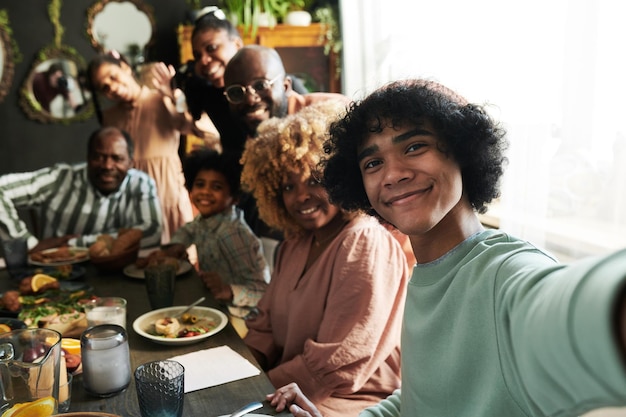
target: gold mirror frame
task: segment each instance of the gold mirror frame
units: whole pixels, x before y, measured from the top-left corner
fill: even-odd
[[[7,11],[3,9],[0,12],[0,103],[3,101],[9,90],[12,84],[14,73],[14,65],[19,59],[17,48],[11,35],[12,33],[9,23]]]
[[[20,105],[26,114],[32,119],[45,123],[63,123],[68,124],[74,121],[83,121],[89,119],[93,114],[93,104],[91,100],[91,94],[84,81],[84,74],[86,70],[86,65],[84,60],[73,48],[62,45],[58,47],[53,45],[43,49],[38,53],[29,73],[20,91]],[[63,67],[63,76],[70,95],[72,95],[75,106],[60,115],[57,110],[45,110],[32,89],[36,78],[44,76],[39,74],[47,70],[55,62]],[[65,109],[65,100],[61,93],[59,95],[63,109]],[[55,97],[57,104],[59,99]]]
[[[140,0],[99,0],[90,7],[87,12],[87,34],[93,47],[100,52],[105,52],[109,50],[114,49],[125,56],[133,64],[140,64],[142,60],[144,51],[154,40],[156,29],[153,8]],[[148,38],[144,44],[140,44],[143,39],[129,39],[125,47],[115,47],[115,41],[113,47],[102,45],[98,39],[103,33],[98,34],[94,27],[94,24],[98,15],[103,12],[108,5],[120,4],[120,6],[125,3],[132,5],[136,8],[138,13],[143,13],[147,19],[147,22],[140,17],[132,24],[126,25],[135,28],[148,25],[150,32]],[[129,16],[123,15],[117,19],[110,32],[116,34],[121,33],[119,29],[121,24],[120,19]]]

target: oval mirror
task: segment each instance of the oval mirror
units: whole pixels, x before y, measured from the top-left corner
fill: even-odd
[[[130,60],[133,66],[142,63],[144,59],[146,47],[151,43],[155,29],[154,18],[152,8],[139,0],[102,0],[93,4],[88,11],[87,32],[93,46],[100,52],[115,50],[119,52]]]
[[[91,94],[86,86],[84,73],[86,68],[84,60],[73,48],[63,47],[58,48],[51,46],[40,51],[20,91],[20,105],[30,118],[44,122],[68,122],[88,119],[93,113]]]
[[[14,69],[14,57],[13,42],[11,36],[11,31],[8,25],[8,16],[5,10],[0,10],[0,102],[2,102],[10,87],[13,79]]]

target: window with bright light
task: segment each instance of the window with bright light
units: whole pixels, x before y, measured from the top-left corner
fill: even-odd
[[[343,84],[345,93],[358,100],[385,82],[403,78],[423,77],[436,80],[454,89],[473,102],[486,104],[490,113],[507,127],[510,144],[509,162],[502,186],[502,197],[488,214],[503,230],[532,242],[552,252],[563,261],[612,251],[626,246],[626,74],[626,59],[624,55],[626,2],[613,0],[534,0],[519,2],[495,0],[439,0],[435,1],[395,0],[388,2],[373,0],[340,0],[344,48]]]

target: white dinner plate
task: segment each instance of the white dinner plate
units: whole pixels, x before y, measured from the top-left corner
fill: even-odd
[[[244,415],[247,417],[270,417],[269,415],[253,413],[248,413]],[[223,416],[218,416],[221,417],[228,417],[231,415],[221,415]]]
[[[127,276],[132,278],[141,279],[145,279],[144,269],[136,267],[135,263],[128,265],[123,269],[123,273]],[[193,267],[189,262],[185,261],[180,261],[176,274],[178,276],[184,274],[192,269]]]
[[[81,263],[89,260],[89,249],[86,247],[69,247],[70,251],[73,255],[72,257],[65,259],[61,261],[53,261],[47,262],[37,261],[32,259],[32,255],[29,254],[28,261],[31,265],[44,266],[57,266],[61,265]],[[56,252],[61,248],[52,248],[41,251],[42,254],[51,254]]]
[[[193,307],[189,313],[195,315],[200,323],[202,319],[211,320],[215,322],[215,327],[206,333],[197,336],[176,338],[168,338],[152,334],[154,330],[154,323],[159,319],[176,316],[184,310],[187,306],[174,306],[151,311],[142,315],[133,322],[133,327],[134,331],[145,338],[160,344],[167,345],[186,345],[196,343],[205,339],[221,331],[228,324],[228,317],[222,312],[212,308],[199,306]],[[186,325],[187,328],[194,325]]]

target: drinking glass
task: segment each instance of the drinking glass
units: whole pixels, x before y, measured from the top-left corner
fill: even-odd
[[[182,417],[184,399],[184,366],[178,362],[169,360],[162,360],[145,363],[139,366],[135,371],[135,379],[140,412],[142,417]]]
[[[2,248],[7,270],[10,276],[14,278],[27,267],[27,256],[28,250],[26,238],[17,238],[13,239],[2,239]]]
[[[69,411],[71,401],[72,385],[73,378],[72,374],[68,372],[67,374],[67,378],[66,382],[61,384],[59,387],[59,396],[58,413],[65,413]]]
[[[88,302],[83,305],[89,327],[102,324],[116,324],[126,329],[126,312],[127,300],[119,297],[99,297],[88,301]]]
[[[83,370],[83,383],[86,391],[93,395],[101,397],[109,397],[125,390],[130,383],[131,373],[129,348],[126,330],[117,324],[103,324],[90,327],[81,334],[81,351]]]
[[[176,274],[176,267],[168,264],[149,265],[145,270],[145,278],[147,291],[151,307],[153,310],[172,306],[174,297]]]

